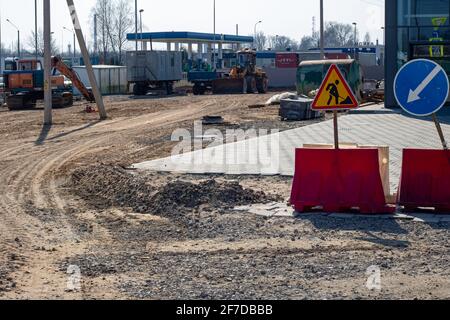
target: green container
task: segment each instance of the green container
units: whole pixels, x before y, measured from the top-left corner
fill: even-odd
[[[362,93],[364,80],[362,68],[356,60],[350,59],[345,60],[328,60],[306,61],[301,62],[297,70],[297,91],[299,95],[311,96],[311,92],[319,89],[331,65],[336,64],[346,79],[350,87],[360,102],[362,99]]]

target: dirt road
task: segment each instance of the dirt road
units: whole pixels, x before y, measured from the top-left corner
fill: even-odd
[[[276,108],[249,110],[248,105],[264,101],[268,96],[249,96],[179,97],[160,99],[130,100],[126,97],[106,99],[110,120],[97,122],[97,115],[84,113],[82,105],[54,112],[54,126],[42,129],[41,123],[42,111],[0,112],[0,259],[0,298],[13,299],[33,298],[82,299],[178,298],[197,299],[220,298],[226,299],[243,298],[449,298],[450,294],[449,249],[449,224],[432,225],[360,218],[348,221],[307,215],[300,219],[285,218],[269,219],[234,211],[232,205],[266,201],[282,201],[288,198],[290,179],[279,177],[211,177],[152,174],[137,176],[123,168],[132,163],[170,155],[174,142],[170,141],[171,132],[178,128],[191,128],[194,121],[205,115],[223,115],[230,126],[260,127],[288,129],[305,123],[279,123]],[[382,292],[368,290],[365,285],[367,278],[366,271],[373,264],[382,269]],[[243,194],[241,186],[245,187],[246,197],[222,198],[220,194]],[[179,191],[170,198],[166,197],[174,189]],[[213,198],[207,191],[219,190]],[[192,198],[202,199],[192,204]]]

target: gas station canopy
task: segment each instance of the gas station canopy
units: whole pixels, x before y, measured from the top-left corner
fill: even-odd
[[[163,43],[209,43],[238,44],[249,43],[253,43],[254,38],[250,36],[243,36],[233,35],[217,34],[190,32],[153,32],[149,33],[138,33],[136,38],[136,33],[131,33],[127,35],[127,40],[132,41],[149,41]]]

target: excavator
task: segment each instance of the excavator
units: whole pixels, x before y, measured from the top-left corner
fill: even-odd
[[[44,97],[44,71],[40,60],[32,59],[26,59],[10,58],[5,60],[5,70],[3,74],[5,86],[5,91],[7,95],[6,103],[9,110],[20,110],[32,108],[36,105],[37,100],[42,100]],[[74,70],[68,66],[58,57],[52,57],[52,67],[54,71],[51,79],[52,93],[52,103],[53,107],[58,108],[69,107],[73,105],[73,92],[65,86],[64,80],[64,76],[71,80],[73,86],[77,88],[88,102],[95,102],[95,99],[91,91],[83,84]],[[62,75],[55,75],[56,70]]]

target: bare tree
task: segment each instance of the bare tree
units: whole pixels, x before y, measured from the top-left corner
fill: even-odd
[[[264,32],[260,31],[262,32],[259,32],[255,35],[254,44],[255,49],[259,51],[265,50],[267,47],[267,41],[268,39]]]
[[[97,22],[99,31],[98,36],[103,58],[103,60],[108,60],[108,54],[112,52],[115,61],[121,63],[122,61],[124,47],[127,41],[126,37],[133,25],[133,12],[128,0],[97,0],[95,7],[93,9],[93,14],[97,14]]]
[[[307,51],[313,48],[318,48],[319,46],[319,40],[320,40],[318,36],[304,36],[301,40],[299,47],[299,50],[302,51]]]
[[[133,24],[132,13],[132,9],[127,0],[117,0],[115,7],[113,18],[114,27],[113,40],[114,38],[113,45],[117,47],[119,62],[122,63],[123,51],[125,45],[127,41],[127,35],[132,28]]]
[[[37,50],[38,56],[44,57],[44,43],[43,30],[39,28],[37,35],[37,43],[38,47]],[[34,53],[36,49],[35,38],[35,33],[36,32],[32,31],[27,40],[27,45],[31,48],[31,52]],[[58,54],[58,48],[56,42],[56,41],[53,36],[51,39],[51,50],[52,54]]]
[[[283,51],[290,50],[294,51],[298,50],[299,46],[297,42],[294,40],[286,36],[282,36],[276,35],[278,36],[270,36],[268,41],[271,48],[272,49],[278,51]]]
[[[97,15],[97,23],[99,31],[98,37],[101,49],[102,55],[103,60],[106,60],[110,51],[112,47],[111,35],[112,21],[112,14],[113,10],[112,1],[108,0],[97,0],[97,1],[93,9],[93,15]]]
[[[331,47],[337,47],[354,46],[354,29],[351,24],[346,24],[335,22],[327,22],[324,35],[325,39],[325,45]],[[357,36],[357,42],[358,40],[358,34]]]

